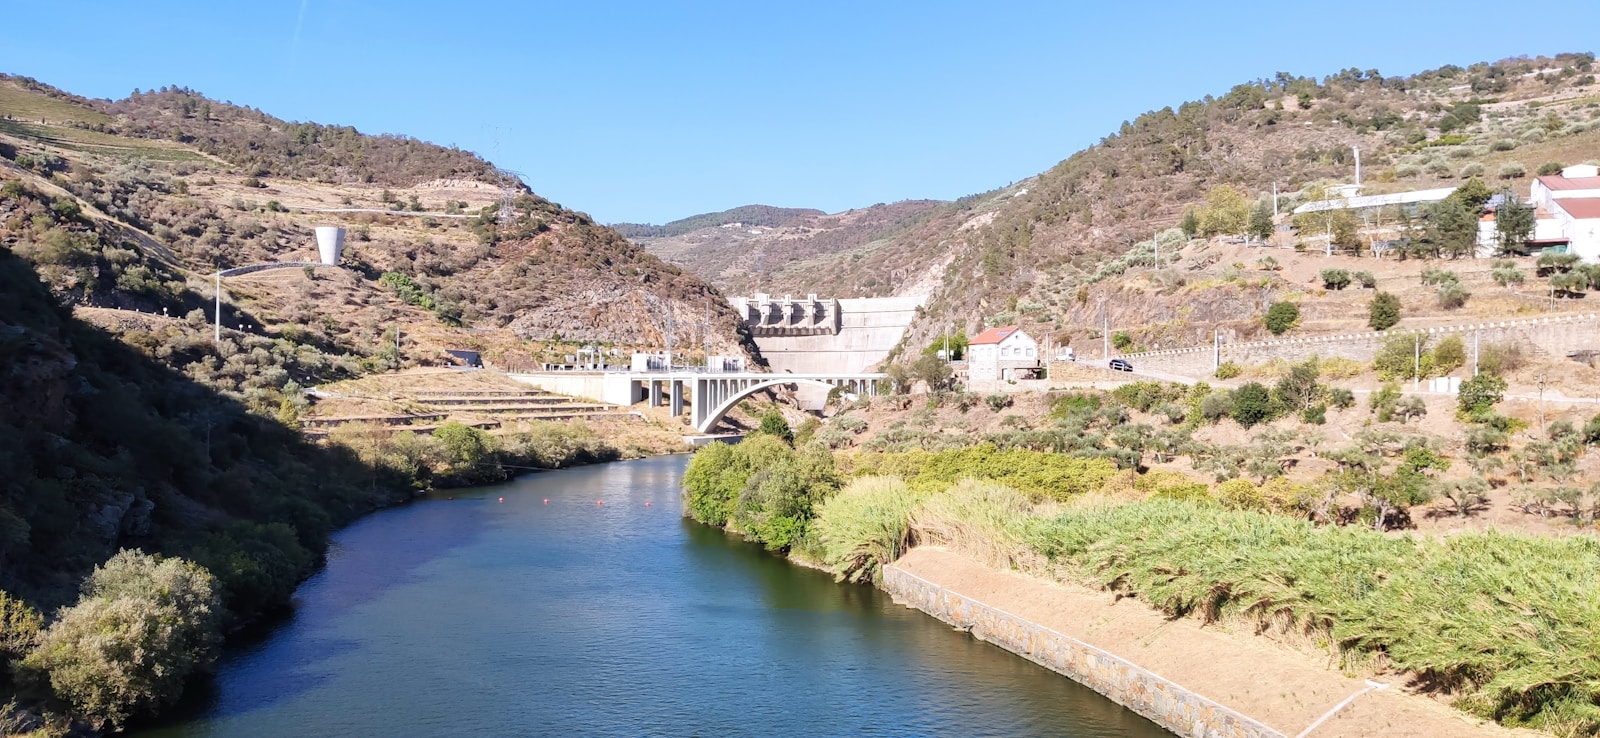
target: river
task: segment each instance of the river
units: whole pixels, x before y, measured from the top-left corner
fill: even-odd
[[[269,736],[612,735],[626,736],[883,735],[1153,737],[1169,733],[1080,685],[893,602],[874,588],[844,585],[681,517],[677,486],[688,459],[680,455],[531,475],[507,484],[464,490],[373,514],[337,534],[326,568],[301,586],[293,615],[262,638],[230,649],[213,681],[167,725],[138,732],[145,738]]]

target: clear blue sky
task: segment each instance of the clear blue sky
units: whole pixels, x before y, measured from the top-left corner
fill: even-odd
[[[92,97],[122,98],[132,90],[177,84],[289,119],[353,125],[367,132],[394,132],[473,150],[523,175],[534,191],[607,222],[665,220],[752,203],[837,210],[905,198],[957,198],[1039,173],[1144,111],[1224,91],[1237,83],[1283,71],[1320,76],[1353,66],[1390,75],[1511,56],[1594,50],[1600,5],[1572,1],[1554,16],[1504,2],[1186,3],[968,2],[462,2],[287,0],[280,2],[54,1],[7,4],[0,68]]]

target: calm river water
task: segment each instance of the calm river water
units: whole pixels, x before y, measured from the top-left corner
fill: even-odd
[[[1088,689],[892,602],[873,588],[837,584],[825,573],[797,567],[747,544],[681,518],[677,487],[688,458],[666,457],[533,475],[507,484],[462,491],[369,516],[339,534],[325,569],[300,587],[295,615],[261,640],[230,651],[208,693],[195,699],[178,723],[139,733],[147,738],[270,736],[754,735],[1165,736],[1160,728]]]

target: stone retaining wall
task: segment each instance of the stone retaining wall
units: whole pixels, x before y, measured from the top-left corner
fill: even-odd
[[[1103,650],[942,587],[889,564],[882,569],[882,588],[899,602],[905,603],[951,625],[970,630],[973,635],[1075,680],[1181,736],[1200,738],[1284,738],[1282,733]]]
[[[1528,346],[1549,356],[1564,356],[1571,351],[1600,348],[1600,315],[1587,313],[1426,328],[1393,328],[1387,331],[1224,344],[1221,348],[1221,361],[1233,361],[1240,364],[1256,364],[1278,359],[1295,362],[1314,356],[1370,362],[1388,336],[1421,333],[1435,343],[1446,335],[1459,334],[1466,342],[1470,358],[1474,334],[1482,342],[1512,341]],[[1205,346],[1143,352],[1125,355],[1141,370],[1150,370],[1198,377],[1210,375],[1214,368],[1213,346]]]

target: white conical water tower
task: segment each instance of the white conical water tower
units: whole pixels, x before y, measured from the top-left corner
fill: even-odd
[[[337,266],[341,257],[346,232],[345,228],[336,226],[316,226],[315,232],[321,263],[331,266]]]

